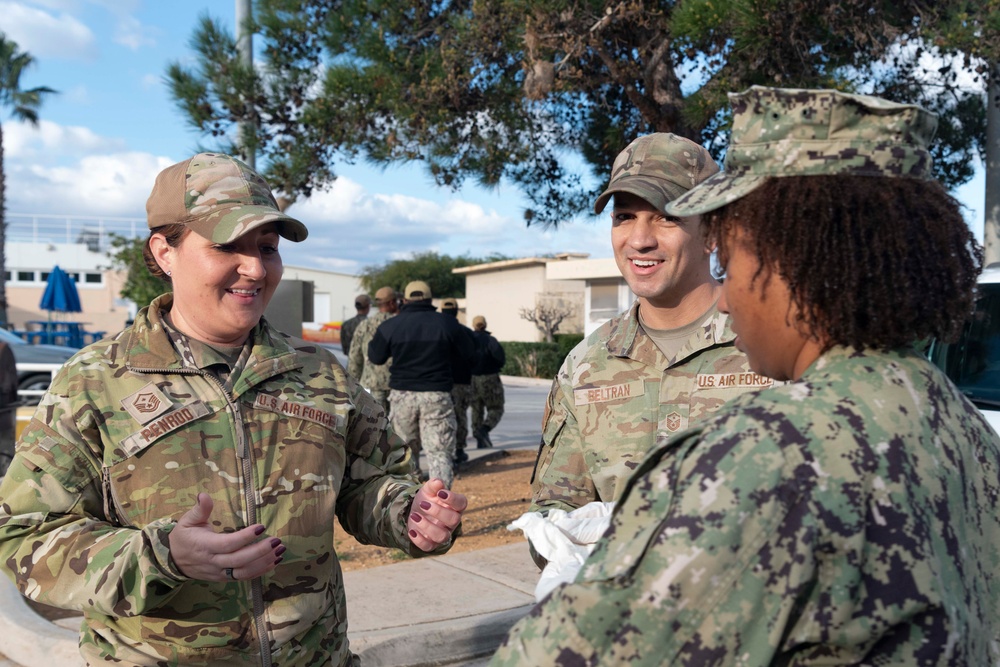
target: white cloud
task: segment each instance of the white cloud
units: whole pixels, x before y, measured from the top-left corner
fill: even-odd
[[[115,30],[114,41],[133,51],[137,51],[144,46],[155,46],[154,30],[147,27],[134,17],[130,16],[122,16],[118,21]]]
[[[121,150],[125,149],[125,143],[121,140],[102,137],[85,127],[75,126],[63,126],[41,119],[37,127],[24,122],[9,123],[4,126],[4,148],[6,160],[52,162],[54,155],[78,157],[82,155],[98,152]]]
[[[9,171],[8,210],[19,214],[40,213],[91,216],[144,217],[144,205],[156,176],[162,169],[174,162],[170,159],[137,152],[124,152],[84,157],[71,166],[48,166],[18,163]]]
[[[94,61],[98,56],[99,49],[93,32],[84,24],[76,18],[64,12],[55,15],[24,2],[0,0],[0,15],[4,16],[2,30],[8,37],[16,42],[21,50],[29,53],[36,59],[47,58]],[[67,7],[64,3],[47,3],[59,5],[54,8],[62,10]]]

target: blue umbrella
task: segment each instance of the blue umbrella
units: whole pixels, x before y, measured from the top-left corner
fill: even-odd
[[[47,285],[40,302],[40,308],[47,311],[70,312],[82,312],[78,291],[75,283],[69,275],[59,267],[55,266],[48,276]]]

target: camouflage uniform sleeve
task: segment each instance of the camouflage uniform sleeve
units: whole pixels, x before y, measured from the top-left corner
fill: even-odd
[[[175,524],[167,519],[152,522],[141,529],[117,526],[106,519],[100,452],[103,447],[95,422],[97,415],[85,406],[75,406],[67,393],[64,368],[23,434],[11,467],[0,485],[0,561],[21,592],[30,599],[61,608],[90,611],[119,617],[141,615],[166,603],[181,582],[187,580],[169,558],[168,535]]]
[[[402,549],[414,557],[440,554],[450,549],[451,543],[443,545],[433,552],[425,552],[413,545],[408,536],[407,524],[411,503],[421,486],[416,476],[416,469],[410,451],[392,430],[383,410],[372,397],[355,384],[354,399],[356,407],[349,427],[346,474],[337,503],[337,515],[343,527],[361,543]]]
[[[572,401],[571,372],[567,358],[553,383],[547,402],[542,428],[542,437],[531,483],[532,491],[532,503],[529,511],[545,511],[557,508],[571,511],[599,498],[588,466],[584,457],[583,442]]]
[[[812,557],[815,535],[808,523],[809,508],[803,506],[803,478],[809,480],[808,465],[785,457],[773,441],[760,445],[753,436],[769,440],[767,424],[747,420],[724,436],[704,441],[697,430],[673,439],[672,446],[647,459],[632,478],[609,527],[574,582],[556,589],[513,628],[489,665],[620,664],[667,665],[698,664],[738,655],[759,637],[741,637],[741,631],[759,620],[794,613],[800,586],[807,587],[816,568]],[[767,576],[753,565],[762,560],[782,576],[766,587]],[[710,652],[702,639],[711,645],[721,640],[731,652]],[[807,523],[783,523],[796,507]],[[770,664],[758,653],[748,653],[747,664]],[[752,651],[768,650],[755,644]]]
[[[366,336],[364,335],[367,330],[368,324],[368,320],[360,324],[355,334],[358,344],[350,347],[350,351],[348,357],[348,372],[356,380],[360,380],[364,367],[365,360],[364,357],[366,350],[361,348],[366,348],[365,340]]]

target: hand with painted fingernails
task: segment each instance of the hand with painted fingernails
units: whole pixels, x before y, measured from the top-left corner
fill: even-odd
[[[214,504],[209,494],[199,493],[194,506],[179,519],[169,535],[169,545],[171,558],[184,575],[192,579],[210,581],[249,580],[272,571],[281,561],[286,548],[278,538],[268,538],[264,535],[266,527],[258,523],[233,532],[217,532],[212,528],[209,518],[213,510]]]
[[[443,480],[435,478],[424,483],[413,500],[407,524],[408,534],[413,544],[424,551],[432,551],[440,546],[448,543],[452,538],[452,534],[461,521],[462,515],[468,504],[466,496],[446,489]]]

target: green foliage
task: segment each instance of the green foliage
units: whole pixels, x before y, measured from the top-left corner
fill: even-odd
[[[935,147],[937,175],[950,187],[969,178],[968,165],[985,140],[982,90],[968,90],[953,72],[976,73],[980,58],[996,58],[1000,18],[999,0],[693,0],[677,3],[648,0],[461,0],[439,4],[410,0],[259,0],[254,5],[265,60],[254,74],[238,64],[233,40],[206,18],[193,39],[200,67],[195,71],[173,65],[168,75],[179,106],[202,133],[231,146],[235,124],[249,121],[254,128],[252,142],[263,150],[267,179],[293,201],[327,185],[334,176],[335,163],[363,158],[379,163],[421,161],[437,185],[458,189],[467,178],[489,187],[505,182],[518,186],[532,204],[524,214],[528,224],[555,224],[587,211],[619,151],[634,137],[651,132],[671,132],[700,141],[721,158],[728,140],[728,93],[756,85],[835,88],[923,104],[939,112],[949,128]],[[920,58],[929,47],[947,60]]]
[[[584,334],[580,333],[563,333],[554,335],[555,342],[558,346],[558,353],[561,358],[565,358],[571,350],[585,338]]]
[[[159,295],[169,291],[169,286],[151,274],[147,268],[142,254],[142,250],[145,244],[145,237],[128,238],[112,233],[111,242],[111,249],[108,253],[112,268],[117,271],[124,271],[128,273],[120,293],[121,297],[132,301],[140,308],[144,307]]]
[[[500,373],[506,375],[551,379],[555,377],[565,356],[557,343],[535,342],[501,342],[506,356],[506,362]]]
[[[465,275],[451,273],[453,269],[484,263],[504,260],[509,258],[498,254],[482,259],[463,256],[455,258],[429,251],[415,254],[411,259],[393,260],[379,265],[367,266],[360,273],[361,284],[367,293],[374,294],[380,287],[389,286],[402,293],[407,283],[417,280],[427,281],[435,298],[453,297],[458,298],[465,298]]]

